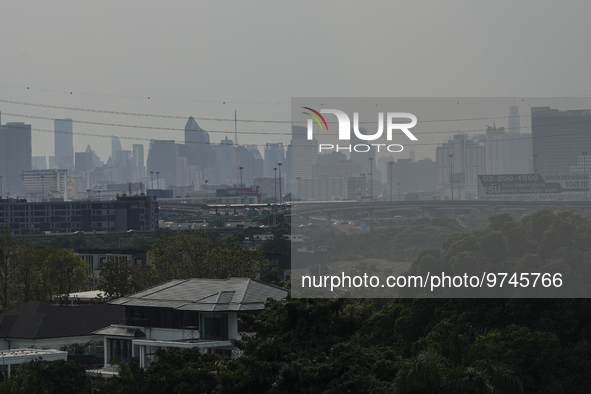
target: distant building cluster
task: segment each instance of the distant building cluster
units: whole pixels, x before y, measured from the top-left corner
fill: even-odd
[[[565,173],[591,173],[587,155],[591,150],[591,110],[562,110],[545,107],[531,107],[531,133],[522,133],[518,106],[511,105],[506,127],[495,124],[482,126],[482,133],[471,135],[459,133],[436,145],[434,157],[417,160],[412,150],[406,158],[386,152],[377,156],[375,152],[339,151],[319,154],[319,143],[315,138],[308,139],[306,127],[293,126],[290,143],[272,142],[259,146],[238,143],[238,133],[231,139],[227,136],[218,143],[212,143],[208,133],[190,116],[186,123],[184,144],[170,140],[152,140],[146,153],[143,144],[133,144],[130,149],[124,149],[118,136],[111,136],[111,155],[105,162],[100,159],[90,145],[82,152],[74,152],[75,122],[71,119],[54,119],[54,156],[32,156],[31,125],[20,122],[0,124],[0,198],[26,198],[31,201],[46,201],[60,198],[64,201],[83,200],[113,200],[119,195],[147,195],[170,198],[188,197],[215,202],[219,198],[252,194],[245,189],[256,190],[256,199],[248,198],[248,202],[279,202],[285,198],[304,201],[379,199],[383,200],[420,199],[473,199],[478,197],[478,176],[498,174]],[[364,143],[355,133],[351,135],[351,145]],[[234,198],[239,202],[244,198]]]

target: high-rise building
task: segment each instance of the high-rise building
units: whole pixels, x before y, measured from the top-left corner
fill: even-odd
[[[144,153],[144,144],[133,144],[132,151],[133,178],[133,181],[137,181],[146,176],[146,171]]]
[[[548,174],[553,173],[568,173],[571,166],[576,166],[578,157],[584,152],[591,152],[591,110],[560,110],[547,107],[531,107],[532,143],[536,172]]]
[[[256,177],[263,176],[264,174],[264,161],[257,146],[253,145],[249,145],[245,147],[251,152],[253,161],[253,170],[252,172],[253,178]]]
[[[92,152],[85,151],[83,152],[75,152],[75,174],[80,175],[84,174],[84,172],[93,168],[93,161]]]
[[[20,192],[21,183],[20,178],[21,171],[31,169],[32,161],[31,125],[20,122],[12,122],[4,125],[0,125],[0,177],[2,177],[2,190],[3,194],[10,193],[14,195]]]
[[[169,141],[163,140],[151,140],[147,161],[147,169],[148,173],[154,172],[154,174],[150,174],[151,178],[153,176],[154,181],[159,180],[162,184],[163,180],[166,186],[177,185],[177,176],[179,161],[178,149],[174,140]],[[155,188],[161,188],[162,185],[157,185],[154,183]]]
[[[74,159],[73,136],[73,124],[72,119],[68,118],[64,119],[54,119],[54,137],[55,165],[61,169],[66,169],[71,172],[74,170]]]
[[[486,162],[486,152],[485,145],[486,137],[482,135],[472,136],[468,136],[465,132],[454,136],[444,143],[439,145],[436,149],[436,160],[438,172],[438,184],[443,187],[448,187],[452,186],[458,190],[462,187],[465,191],[465,195],[456,194],[454,198],[471,199],[477,196],[478,176],[485,174]]]
[[[117,156],[117,152],[121,151],[123,150],[121,144],[119,137],[115,136],[111,136],[111,148],[112,146],[111,153],[111,157],[113,165],[114,167]]]
[[[208,133],[200,127],[192,116],[188,120],[185,127],[185,143],[187,160],[189,166],[194,165],[198,166],[201,171],[205,171],[207,168],[215,166],[215,154],[211,146]]]
[[[486,141],[485,145],[486,151],[486,163],[485,170],[486,174],[506,174],[510,173],[508,166],[508,136],[503,126],[498,128],[494,124],[493,127],[487,125],[486,134]]]
[[[274,176],[274,171],[273,169],[277,167],[277,163],[283,163],[285,160],[285,150],[282,141],[278,143],[266,143],[264,150],[265,176],[269,177]]]
[[[318,143],[317,139],[307,140],[307,130],[305,127],[297,126],[292,126],[292,138],[290,143],[291,151],[291,179],[292,181],[298,177],[304,178],[308,178],[312,177],[312,166],[318,162]]]
[[[520,118],[518,106],[514,105],[510,107],[510,109],[508,121],[508,134],[511,135],[517,135],[521,134],[520,127]]]

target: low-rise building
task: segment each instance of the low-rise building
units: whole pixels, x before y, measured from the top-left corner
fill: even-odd
[[[96,331],[95,335],[103,335],[105,346],[105,367],[108,375],[108,364],[117,357],[129,362],[136,360],[141,367],[146,367],[150,362],[155,361],[155,351],[159,348],[199,348],[204,352],[220,354],[235,357],[238,353],[231,340],[240,338],[238,312],[256,313],[264,309],[264,303],[269,298],[280,300],[287,296],[288,290],[247,278],[230,278],[228,279],[197,279],[173,280],[125,297],[114,300],[109,303],[125,307],[125,324],[114,324]]]
[[[124,320],[124,308],[118,306],[105,304],[66,306],[54,306],[38,301],[31,301],[0,314],[0,350],[29,348],[63,350],[73,344],[79,344],[94,341],[99,341],[103,337],[92,333],[105,325],[114,324]]]

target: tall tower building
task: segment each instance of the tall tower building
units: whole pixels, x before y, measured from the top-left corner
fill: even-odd
[[[118,152],[123,150],[121,144],[119,137],[115,136],[111,136],[111,143],[112,149],[111,153],[112,165],[114,166],[117,159],[117,152]]]
[[[291,160],[290,164],[291,168],[291,179],[292,181],[298,177],[304,178],[308,178],[312,177],[312,166],[318,163],[319,147],[317,139],[307,140],[307,130],[305,127],[297,126],[292,126],[292,138],[290,143],[291,151]],[[289,174],[282,173],[282,177],[286,177],[289,178]]]
[[[177,185],[177,174],[179,162],[178,148],[174,140],[169,141],[157,140],[152,140],[150,143],[150,147],[147,160],[147,173],[154,172],[153,177],[154,181],[158,180],[162,182],[164,179],[166,186]],[[155,173],[158,172],[158,177]]]
[[[54,139],[55,165],[60,169],[66,169],[71,173],[74,169],[74,159],[73,136],[73,124],[72,119],[68,118],[64,119],[54,119]]]
[[[277,163],[283,163],[285,160],[285,150],[283,146],[283,143],[279,142],[280,143],[267,143],[264,149],[265,175],[269,177],[274,176],[275,171],[273,169],[277,167]]]
[[[510,110],[508,120],[508,134],[511,135],[517,135],[521,134],[520,129],[520,118],[518,106],[514,105],[509,108],[511,109]]]
[[[184,153],[187,157],[187,164],[190,166],[198,166],[200,171],[205,171],[207,168],[215,166],[215,153],[211,147],[210,140],[208,133],[200,127],[192,116],[188,120],[185,127],[185,146]]]
[[[509,173],[508,164],[508,136],[503,126],[498,128],[494,124],[493,127],[487,125],[486,136],[486,141],[485,145],[486,149],[486,167],[485,165],[486,174],[505,174]]]
[[[7,191],[13,195],[20,192],[21,184],[21,171],[31,169],[32,161],[31,125],[20,122],[12,122],[5,125],[0,125],[0,175],[2,178],[2,191],[5,197]]]
[[[134,181],[138,181],[141,178],[146,176],[146,171],[144,155],[144,144],[133,144],[132,151],[132,155],[133,175]]]

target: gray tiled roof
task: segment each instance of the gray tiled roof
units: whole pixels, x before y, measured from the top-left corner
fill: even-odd
[[[125,297],[111,301],[112,304],[131,306],[160,307],[182,310],[204,311],[238,311],[261,310],[267,298],[281,300],[287,296],[288,291],[284,289],[248,278],[231,278],[227,279],[199,279],[173,280]]]
[[[66,306],[59,307],[50,305],[37,301],[31,301],[0,314],[0,338],[39,339],[91,335],[93,331],[109,325],[119,323],[125,316],[124,308],[106,304],[98,305]]]

